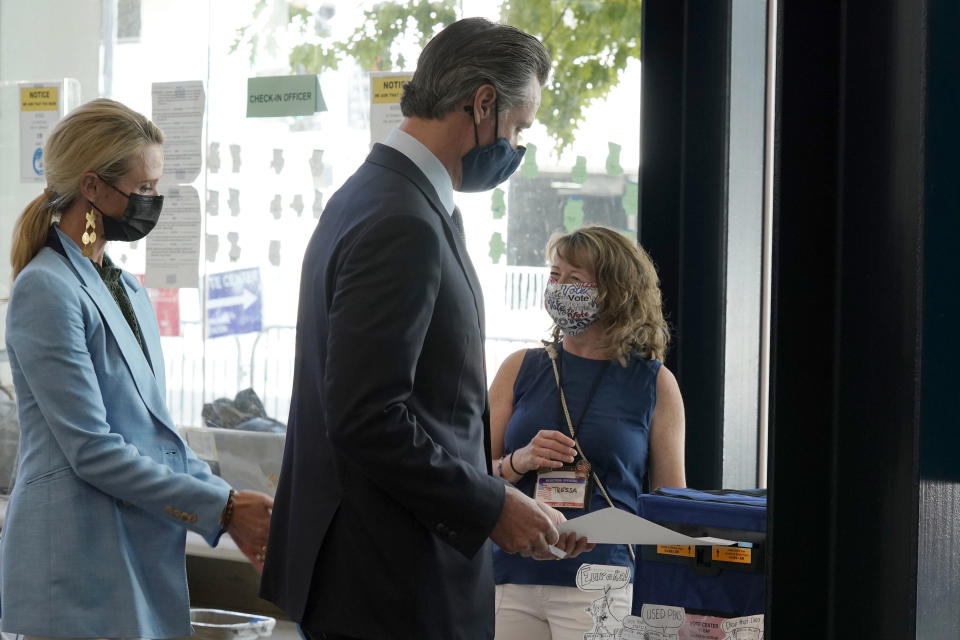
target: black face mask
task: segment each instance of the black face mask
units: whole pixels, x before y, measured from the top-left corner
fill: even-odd
[[[101,213],[104,229],[104,238],[109,241],[114,240],[132,242],[143,238],[154,228],[160,215],[164,198],[163,196],[146,196],[134,193],[126,194],[105,180],[101,177],[102,181],[122,195],[128,198],[128,204],[121,218],[115,219],[105,214],[95,204],[90,204]]]

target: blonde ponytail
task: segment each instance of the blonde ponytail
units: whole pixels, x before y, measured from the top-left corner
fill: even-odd
[[[102,98],[87,102],[74,110],[57,123],[46,140],[43,153],[45,176],[48,187],[27,206],[16,223],[11,254],[13,278],[43,249],[54,212],[63,212],[80,197],[80,182],[84,173],[93,172],[107,181],[114,182],[130,170],[134,160],[148,144],[163,144],[163,134],[149,119],[116,101]]]
[[[54,209],[52,201],[46,191],[28,204],[15,224],[11,255],[12,275],[14,280],[19,273],[37,254],[45,244],[48,235]]]

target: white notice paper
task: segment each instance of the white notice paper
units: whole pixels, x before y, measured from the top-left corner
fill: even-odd
[[[145,286],[152,288],[196,288],[199,283],[199,262],[201,235],[201,212],[199,195],[192,186],[169,186],[162,184],[159,191],[165,196],[162,211],[156,226],[146,239]]]
[[[19,88],[20,98],[20,152],[21,182],[34,182],[41,183],[45,180],[42,154],[47,135],[59,119],[62,109],[60,86],[56,84],[21,84]]]
[[[370,74],[371,86],[371,107],[370,116],[371,146],[375,143],[382,143],[390,132],[403,118],[400,107],[400,103],[403,92],[403,85],[412,79],[412,72],[374,72]]]
[[[202,81],[152,83],[152,121],[164,132],[164,173],[168,181],[183,184],[192,183],[199,175],[201,170],[203,117],[205,106],[205,94]]]
[[[590,543],[607,544],[685,545],[709,545],[726,546],[735,544],[735,541],[707,537],[697,538],[684,535],[620,509],[609,507],[567,521],[556,527],[559,533],[575,532],[578,537],[586,537]]]

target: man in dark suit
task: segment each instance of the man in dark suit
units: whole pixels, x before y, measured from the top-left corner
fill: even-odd
[[[524,150],[516,145],[519,132],[532,124],[550,68],[549,56],[539,41],[513,27],[467,18],[447,27],[424,48],[401,104],[404,120],[329,201],[305,254],[300,292],[294,387],[282,470],[276,496],[261,594],[286,610],[310,638],[492,639],[494,608],[490,539],[509,551],[543,558],[558,536],[555,525],[562,517],[528,498],[490,473],[488,404],[484,357],[484,314],[481,288],[464,246],[453,190],[482,191],[502,182],[517,168]]]

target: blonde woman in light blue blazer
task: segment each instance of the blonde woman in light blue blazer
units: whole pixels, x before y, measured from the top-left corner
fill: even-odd
[[[117,102],[102,99],[88,102],[64,118],[53,130],[43,150],[48,187],[22,213],[15,232],[12,259],[15,280],[8,308],[6,340],[18,400],[21,435],[18,474],[3,526],[0,565],[0,617],[3,631],[38,637],[109,638],[161,638],[191,635],[184,552],[186,529],[200,533],[213,546],[225,530],[257,567],[261,568],[272,501],[264,494],[233,490],[198,459],[180,437],[165,405],[164,367],[157,324],[146,290],[131,276],[117,269],[104,253],[106,240],[136,240],[148,233],[159,216],[163,198],[156,192],[163,166],[162,134],[152,122]]]

